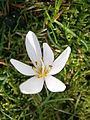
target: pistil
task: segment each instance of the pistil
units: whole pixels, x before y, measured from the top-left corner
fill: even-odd
[[[34,67],[33,66],[33,70],[37,73],[37,77],[39,78],[46,77],[50,71],[50,70],[51,69],[49,65],[48,68],[45,66],[43,61],[41,59],[42,66],[40,66],[38,61],[36,61],[36,65],[38,66],[38,69]]]

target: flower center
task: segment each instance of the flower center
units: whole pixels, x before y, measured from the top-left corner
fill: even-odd
[[[46,77],[50,71],[51,67],[50,69],[50,66],[47,67],[45,66],[43,61],[41,60],[42,65],[40,66],[38,61],[36,61],[36,64],[38,68],[33,67],[33,69],[37,74],[38,79],[39,78]]]

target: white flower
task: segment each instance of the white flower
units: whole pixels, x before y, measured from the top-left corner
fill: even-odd
[[[43,58],[42,55],[39,43],[37,38],[35,34],[31,31],[29,31],[26,36],[26,38],[25,42],[26,48],[28,55],[32,62],[34,66],[35,67],[32,67],[21,62],[17,60],[13,59],[10,60],[10,61],[15,68],[21,73],[24,75],[28,76],[32,76],[34,77],[30,78],[26,81],[21,84],[19,88],[20,88],[21,92],[25,94],[34,94],[38,93],[42,90],[44,83],[44,81],[46,85],[49,90],[53,92],[60,92],[64,91],[66,87],[65,84],[56,78],[52,76],[60,72],[64,67],[67,61],[71,51],[70,47],[67,47],[54,62],[54,56],[53,52],[47,43],[43,43]]]

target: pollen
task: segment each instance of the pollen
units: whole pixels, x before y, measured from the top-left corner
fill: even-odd
[[[33,67],[33,69],[37,74],[38,79],[39,78],[46,77],[50,71],[51,67],[50,66],[46,67],[44,64],[44,61],[41,61],[42,65],[40,66],[38,61],[35,62],[38,68]]]
[[[34,66],[31,68],[35,71],[36,68]]]

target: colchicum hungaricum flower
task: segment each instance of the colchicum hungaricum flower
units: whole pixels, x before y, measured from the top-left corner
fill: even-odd
[[[66,87],[65,84],[56,78],[52,76],[60,72],[64,67],[67,61],[71,51],[70,47],[68,47],[62,52],[58,58],[54,61],[54,54],[53,52],[47,43],[43,43],[43,58],[42,55],[39,43],[37,38],[35,34],[31,31],[29,31],[26,36],[26,38],[25,42],[26,48],[28,55],[30,58],[34,66],[34,67],[27,65],[17,60],[13,59],[10,60],[10,61],[15,68],[22,74],[28,76],[32,76],[34,77],[30,78],[26,81],[22,83],[19,87],[21,92],[25,94],[34,94],[39,93],[42,89],[45,81],[45,83],[48,89],[52,92],[60,92],[64,91]]]

